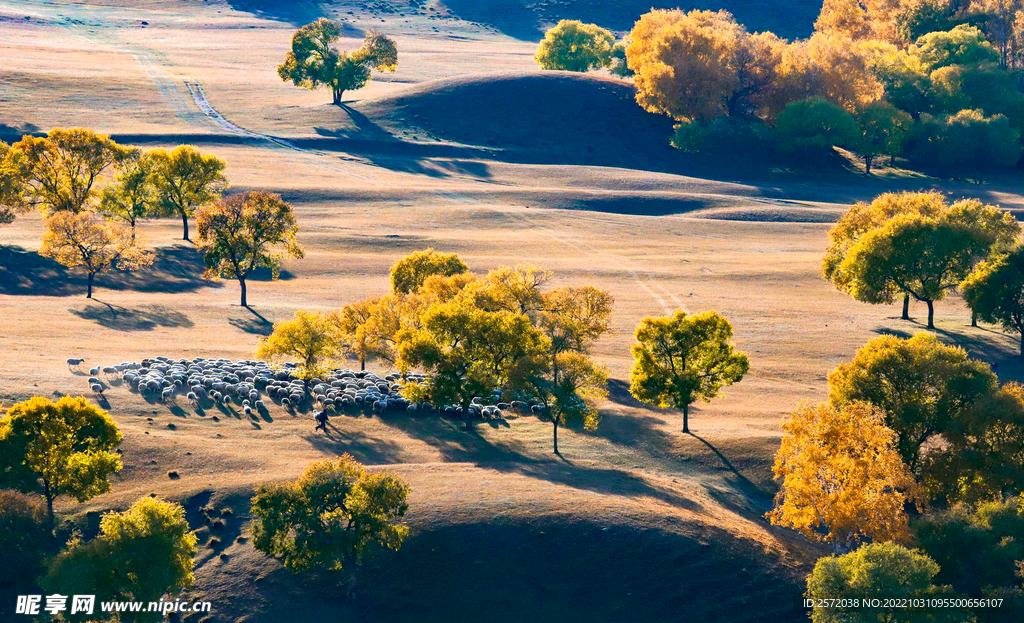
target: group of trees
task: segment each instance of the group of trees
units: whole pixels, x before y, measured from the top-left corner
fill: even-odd
[[[868,174],[878,157],[905,157],[915,166],[945,177],[982,179],[988,171],[1017,164],[1021,156],[1021,131],[1024,127],[1024,98],[1018,73],[1024,58],[1024,5],[1017,0],[826,0],[809,39],[789,42],[769,32],[750,33],[726,11],[653,10],[641,17],[623,42],[616,44],[612,33],[595,25],[565,20],[548,32],[535,55],[541,68],[581,71],[610,66],[616,74],[633,77],[639,105],[651,112],[668,115],[678,121],[672,143],[685,151],[767,155],[783,152],[804,157],[840,146],[862,157]]]
[[[1019,252],[1020,225],[1012,215],[995,206],[984,205],[979,200],[965,199],[949,204],[939,192],[903,192],[882,194],[869,203],[859,203],[851,207],[829,231],[830,243],[822,262],[823,275],[838,289],[861,301],[876,304],[889,304],[903,298],[903,319],[909,319],[909,298],[926,303],[928,310],[928,328],[934,328],[934,302],[941,300],[952,290],[962,287],[969,304],[977,315],[1018,332],[1024,324],[1024,308],[1019,290],[1013,291],[1013,279],[1024,280],[1012,260]]]
[[[339,51],[334,46],[342,34],[342,24],[324,17],[303,26],[293,34],[291,48],[284,61],[278,68],[278,73],[282,80],[312,90],[324,87],[331,88],[334,105],[341,106],[344,91],[360,89],[370,80],[372,70],[394,73],[398,64],[398,49],[394,40],[382,34],[371,32],[366,35],[363,45],[353,52]]]
[[[179,505],[152,498],[141,498],[125,512],[109,512],[102,517],[99,534],[88,542],[75,534],[62,546],[52,504],[58,497],[71,497],[82,503],[111,489],[109,478],[123,467],[116,451],[123,438],[111,416],[83,398],[64,397],[55,402],[39,396],[12,406],[0,420],[0,545],[5,564],[0,567],[0,586],[27,589],[36,582],[54,594],[92,594],[108,600],[156,601],[166,594],[175,594],[192,585],[196,538],[185,519],[185,510]],[[136,620],[153,620],[153,613]]]
[[[862,598],[872,594],[871,582],[895,583],[873,588],[949,595],[948,583],[958,593],[980,598],[997,590],[1007,590],[1019,599],[1024,594],[1013,578],[1014,560],[1021,560],[1020,551],[1005,539],[1019,534],[1024,524],[1018,500],[1004,501],[1024,493],[1024,387],[1011,382],[1001,387],[988,364],[969,358],[964,349],[943,345],[933,335],[922,333],[908,339],[885,335],[869,341],[852,359],[829,374],[829,400],[823,404],[803,404],[784,420],[782,441],[773,469],[781,485],[774,508],[767,516],[773,523],[797,529],[812,539],[829,542],[839,556],[821,560],[808,581],[808,596],[837,598],[854,594],[859,584]],[[970,558],[992,560],[995,567],[978,576],[955,553],[970,550]],[[859,578],[856,569],[877,557],[879,568],[864,567]],[[923,548],[924,554],[905,549],[909,544]],[[924,575],[913,579],[918,568]],[[1003,520],[983,519],[999,515]]]
[[[12,406],[0,420],[0,563],[0,590],[5,598],[15,598],[6,592],[33,589],[33,583],[56,595],[95,595],[100,600],[152,603],[193,586],[197,536],[187,523],[183,506],[152,497],[141,498],[125,511],[104,513],[97,536],[85,541],[78,532],[67,533],[56,525],[53,502],[64,495],[84,502],[111,489],[109,478],[123,467],[116,451],[123,438],[110,414],[81,398],[66,397],[54,402],[40,396]],[[374,543],[398,550],[409,529],[397,522],[406,513],[409,486],[387,473],[369,473],[348,454],[335,461],[313,463],[296,483],[259,485],[252,499],[254,547],[296,571],[318,567],[350,573],[349,596],[353,594],[360,554]],[[162,621],[161,612],[145,612],[115,620]],[[65,615],[66,620],[98,620],[107,613]]]
[[[46,137],[27,136],[10,146],[0,141],[0,223],[10,223],[17,215],[39,208],[45,220],[46,228],[39,253],[67,267],[87,273],[87,298],[91,298],[95,276],[112,269],[131,271],[150,266],[156,259],[137,230],[139,221],[146,218],[181,217],[184,241],[190,241],[189,218],[197,220],[197,247],[205,256],[207,278],[234,277],[241,285],[241,305],[247,306],[246,281],[258,268],[270,269],[272,278],[277,279],[282,256],[303,257],[295,239],[297,228],[292,207],[275,194],[256,190],[223,198],[225,161],[185,144],[171,150],[155,149],[147,151],[118,144],[107,136],[83,129],[52,129]]]

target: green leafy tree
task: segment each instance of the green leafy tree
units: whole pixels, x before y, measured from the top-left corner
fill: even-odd
[[[145,603],[156,602],[167,596],[173,597],[192,586],[195,578],[193,572],[197,538],[185,519],[185,509],[179,504],[148,497],[138,499],[126,512],[106,512],[101,521],[99,535],[92,541],[73,540],[67,549],[53,560],[45,584],[48,592],[65,594],[92,594],[103,600],[137,601]],[[119,621],[148,622],[163,621],[163,612],[120,613]],[[70,621],[91,620],[92,616],[67,614]]]
[[[866,43],[870,60],[869,64],[872,74],[882,83],[884,90],[884,99],[900,110],[907,112],[915,119],[930,109],[929,94],[931,86],[928,67],[918,57],[893,44],[879,41]]]
[[[970,359],[962,348],[943,345],[934,335],[920,333],[909,339],[885,335],[870,340],[858,350],[852,361],[839,365],[828,377],[830,401],[837,406],[859,401],[867,402],[884,411],[887,425],[897,432],[899,453],[912,471],[917,471],[922,446],[934,436],[942,434],[949,429],[951,422],[962,420],[975,401],[995,390],[997,379],[985,363]]]
[[[120,456],[112,451],[121,443],[122,436],[113,420],[107,412],[91,404],[84,398],[63,397],[55,403],[43,397],[35,397],[11,407],[0,421],[0,485],[26,493],[41,494],[46,501],[48,518],[52,526],[54,518],[53,503],[59,496],[72,496],[81,503],[110,490],[109,476],[122,468]]]
[[[864,160],[866,173],[870,175],[873,161],[876,157],[886,155],[892,159],[901,154],[903,145],[914,121],[909,114],[899,110],[887,102],[879,101],[865,106],[858,112],[857,119],[860,129],[860,139],[856,144],[856,151]]]
[[[384,472],[368,472],[350,455],[346,454],[336,460],[322,460],[310,465],[296,482],[259,485],[251,502],[253,518],[252,531],[254,549],[280,560],[285,567],[295,572],[319,568],[349,574],[348,595],[350,600],[355,597],[356,575],[360,557],[369,546],[376,544],[395,550],[399,550],[409,530],[398,521],[407,513],[409,486],[395,476]]]
[[[614,75],[624,78],[630,78],[634,76],[634,72],[629,68],[626,55],[626,52],[629,40],[617,43],[612,47],[611,54],[611,58],[609,66],[609,71]]]
[[[930,70],[950,65],[965,65],[980,64],[999,61],[999,52],[986,39],[983,33],[977,27],[966,24],[960,24],[948,31],[930,32],[920,37],[910,49],[911,53],[918,57]]]
[[[786,151],[798,153],[826,152],[835,147],[855,147],[860,141],[860,129],[855,118],[849,112],[822,97],[817,96],[789,103],[777,116],[776,127],[781,147]]]
[[[1007,495],[1020,494],[1024,489],[1024,387],[1016,383],[1007,383],[999,391],[981,397],[957,418],[951,421],[942,434],[944,445],[925,454],[922,471],[924,484],[933,497],[951,504],[959,502],[975,505]]]
[[[9,490],[0,490],[0,598],[14,600],[16,595],[34,586],[44,569],[53,541],[49,528],[45,507],[39,499]]]
[[[977,598],[988,596],[993,590],[1012,591],[1016,593],[1016,607],[1022,605],[1017,561],[1024,560],[1024,498],[1016,497],[979,504],[975,511],[964,505],[957,505],[945,510],[925,514],[912,523],[913,532],[921,549],[936,561],[942,569],[934,578],[964,595]]]
[[[328,313],[301,310],[296,312],[293,319],[276,323],[271,334],[260,341],[256,351],[256,356],[263,359],[276,359],[284,357],[297,359],[300,366],[298,375],[308,381],[324,373],[326,364],[339,355],[343,347],[342,337],[336,325]]]
[[[612,50],[615,43],[615,37],[610,31],[593,24],[586,24],[578,20],[561,20],[557,25],[547,31],[539,46],[534,59],[542,69],[584,72],[609,66],[612,60]]]
[[[55,128],[45,137],[24,136],[21,141],[11,145],[7,170],[11,167],[20,172],[21,190],[20,204],[23,208],[38,207],[46,214],[62,211],[77,213],[93,207],[96,194],[95,184],[101,176],[119,157],[123,149],[107,136],[84,129],[69,129]]]
[[[572,423],[581,423],[586,430],[595,430],[600,420],[600,415],[593,403],[607,396],[607,371],[592,360],[590,350],[594,342],[608,330],[613,301],[609,293],[590,286],[577,288],[561,287],[542,295],[534,322],[546,338],[543,344],[543,352],[525,360],[512,375],[514,383],[538,398],[545,407],[543,417],[548,418],[553,426],[553,451],[558,454],[558,427]]]
[[[933,192],[912,192],[884,193],[876,197],[869,203],[860,202],[850,207],[829,232],[830,243],[822,260],[822,273],[838,290],[850,293],[852,276],[840,270],[850,250],[863,235],[884,225],[895,216],[901,214],[918,214],[931,217],[938,216],[948,208],[944,197],[941,193]],[[909,294],[904,294],[902,319],[909,320]]]
[[[366,362],[372,358],[387,358],[391,354],[390,341],[378,331],[379,325],[378,311],[386,311],[386,305],[381,297],[372,297],[345,306],[332,314],[332,319],[338,328],[349,355],[353,356],[359,361],[361,370],[365,370]]]
[[[138,220],[149,216],[156,210],[158,200],[156,190],[152,182],[153,160],[138,149],[127,149],[122,152],[114,163],[116,174],[114,181],[102,190],[99,208],[100,212],[109,217],[124,221],[130,226],[134,238]]]
[[[934,302],[943,299],[949,291],[960,285],[974,264],[979,242],[970,228],[942,219],[932,219],[908,214],[894,217],[885,225],[862,236],[850,250],[839,269],[851,279],[847,290],[856,300],[876,304],[891,304],[897,294],[908,294],[928,307],[928,328],[934,328]]]
[[[1020,133],[1010,123],[1009,119],[1003,115],[986,116],[981,110],[963,110],[953,115],[923,116],[908,142],[907,150],[913,162],[922,169],[946,178],[983,180],[987,173],[1012,166],[1018,162],[1021,156]]]
[[[333,96],[333,104],[341,106],[344,91],[361,89],[371,78],[371,69],[392,72],[397,68],[398,58],[397,46],[392,39],[374,32],[367,34],[362,47],[352,52],[337,51],[334,47],[342,32],[341,24],[321,17],[316,21],[302,26],[292,37],[291,48],[284,61],[278,68],[278,74],[283,81],[291,81],[294,85],[314,90],[324,86],[331,89]]]
[[[469,268],[456,254],[439,253],[431,247],[424,251],[414,253],[396,262],[391,269],[390,276],[392,293],[415,293],[431,275],[451,276],[468,272]]]
[[[420,328],[403,328],[398,335],[398,366],[402,371],[421,366],[430,376],[423,384],[407,384],[402,391],[409,400],[431,402],[437,405],[458,405],[461,409],[467,430],[472,426],[470,406],[474,398],[488,396],[495,390],[507,386],[518,362],[522,359],[535,356],[542,352],[544,338],[533,326],[526,315],[502,311],[490,311],[480,308],[470,296],[460,296],[448,302],[435,303],[422,312]]]
[[[283,257],[303,258],[303,252],[296,240],[298,228],[291,205],[281,199],[280,195],[261,191],[251,191],[234,195],[202,207],[196,212],[197,246],[204,254],[207,270],[204,276],[208,279],[234,278],[239,281],[241,292],[240,306],[248,307],[246,281],[259,268],[269,269],[274,280],[278,278]]]
[[[731,343],[733,329],[729,321],[715,311],[709,311],[689,316],[680,309],[673,316],[644,318],[637,327],[635,334],[637,341],[632,348],[634,361],[630,374],[630,392],[637,400],[657,406],[683,410],[683,432],[689,433],[688,418],[690,405],[698,400],[709,401],[719,395],[721,388],[741,380],[749,368],[749,361],[744,353],[736,351]]]
[[[1008,254],[997,256],[978,265],[962,284],[963,296],[970,307],[983,321],[1000,324],[1003,328],[1020,336],[1020,354],[1024,359],[1024,247],[1018,247]]]
[[[904,43],[911,43],[918,40],[922,36],[930,33],[951,30],[955,25],[955,4],[965,4],[960,0],[953,2],[946,0],[910,0],[900,2],[893,15],[898,37]]]
[[[817,602],[836,600],[838,604],[869,599],[929,599],[955,596],[947,587],[937,586],[934,581],[940,570],[939,565],[927,555],[891,542],[868,544],[842,556],[833,556],[819,559],[807,580],[806,597]],[[880,621],[933,622],[965,622],[973,620],[969,612],[950,608],[933,609],[923,613],[909,612],[904,615],[891,609],[816,605],[811,615],[813,623],[872,623]]]
[[[195,209],[219,198],[226,181],[224,176],[225,162],[216,156],[202,153],[195,147],[188,145],[181,145],[169,152],[162,149],[153,150],[148,154],[152,161],[152,181],[159,200],[157,215],[168,216],[180,216],[183,224],[183,240],[189,241],[189,228],[188,219],[194,215]]]

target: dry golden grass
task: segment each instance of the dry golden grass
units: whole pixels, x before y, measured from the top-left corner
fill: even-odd
[[[136,276],[101,276],[93,301],[86,301],[81,279],[36,256],[42,223],[32,214],[0,229],[1,401],[87,392],[86,378],[66,371],[65,357],[85,357],[88,365],[105,365],[152,355],[249,358],[270,324],[302,308],[332,308],[386,290],[389,265],[411,251],[431,246],[460,254],[476,272],[525,261],[555,270],[555,285],[588,283],[610,290],[617,300],[611,331],[596,350],[614,378],[598,432],[565,431],[560,441],[564,460],[550,454],[550,427],[529,417],[479,425],[473,434],[436,417],[334,417],[330,436],[315,435],[310,417],[272,408],[268,417],[252,422],[237,414],[152,404],[115,386],[105,396],[125,435],[124,464],[111,492],[83,505],[61,503],[67,518],[120,506],[150,492],[185,502],[193,525],[202,527],[201,506],[232,508],[223,528],[201,527],[203,544],[215,535],[222,545],[201,550],[195,596],[213,598],[216,621],[395,620],[798,620],[792,601],[816,549],[760,519],[773,493],[769,471],[782,415],[801,400],[823,398],[827,372],[879,332],[916,333],[923,325],[898,321],[898,310],[859,304],[832,290],[817,276],[828,225],[848,203],[891,188],[934,185],[932,180],[894,175],[867,180],[846,172],[806,178],[790,174],[710,176],[682,161],[660,171],[574,164],[538,164],[474,147],[453,153],[401,143],[305,142],[315,153],[237,137],[201,114],[184,83],[200,81],[211,103],[230,121],[250,131],[306,140],[362,132],[358,116],[323,104],[330,98],[281,83],[273,68],[284,54],[293,26],[215,4],[165,2],[92,4],[0,2],[0,128],[7,133],[81,125],[155,145],[190,140],[226,159],[233,186],[278,191],[295,204],[307,258],[286,263],[283,280],[250,285],[251,312],[238,306],[236,284],[203,282],[196,252],[178,241],[180,223],[149,221],[141,229],[160,251],[157,266]],[[248,494],[259,481],[296,477],[311,461],[344,453],[410,481],[412,537],[400,553],[378,553],[368,559],[363,603],[344,608],[329,579],[294,578],[235,538],[244,532]],[[696,437],[681,435],[679,414],[640,406],[626,392],[632,330],[641,317],[677,309],[718,309],[735,324],[737,345],[752,358],[748,377],[692,416]],[[379,111],[419,83],[458,76],[531,71],[533,45],[450,20],[440,34],[437,20],[389,14],[386,22],[356,8],[355,26],[377,25],[396,34],[402,52],[400,71],[350,96],[354,112]],[[971,329],[962,303],[951,299],[937,305],[938,333],[999,364],[1003,377],[1022,377],[1013,339],[987,328]],[[955,195],[977,195],[1016,209],[1022,203],[1014,185],[944,187]],[[391,116],[386,131],[400,141],[402,119]]]

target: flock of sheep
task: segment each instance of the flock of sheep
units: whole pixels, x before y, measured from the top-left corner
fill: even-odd
[[[364,409],[380,414],[391,411],[435,411],[433,404],[411,402],[400,394],[403,383],[424,383],[428,377],[418,374],[390,374],[382,378],[371,371],[335,370],[325,378],[301,379],[295,363],[275,365],[263,361],[195,358],[174,360],[164,355],[135,362],[124,362],[115,365],[94,367],[88,370],[90,387],[95,394],[102,395],[110,382],[118,382],[145,396],[157,397],[165,403],[175,401],[182,394],[193,408],[200,408],[204,402],[220,405],[240,404],[247,417],[267,412],[266,397],[289,409],[308,404],[317,412]],[[543,406],[517,401],[502,403],[500,389],[490,396],[473,400],[467,415],[461,407],[449,405],[439,409],[445,416],[461,418],[465,415],[490,418],[502,417],[504,411],[543,413]],[[80,370],[85,359],[68,358],[68,370]]]

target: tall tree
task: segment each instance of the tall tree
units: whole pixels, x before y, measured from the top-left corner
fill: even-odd
[[[607,371],[593,361],[590,352],[593,343],[608,330],[613,301],[609,293],[590,286],[578,287],[561,287],[542,295],[534,323],[547,339],[542,343],[543,352],[523,361],[513,376],[514,383],[539,399],[545,408],[543,416],[549,419],[553,426],[553,451],[558,454],[558,427],[579,421],[587,431],[595,429],[601,418],[593,403],[607,396]]]
[[[303,258],[303,252],[295,240],[298,228],[291,205],[281,199],[280,195],[261,191],[251,191],[234,195],[199,208],[196,214],[197,246],[204,254],[207,270],[204,277],[211,280],[225,277],[238,279],[241,292],[240,306],[248,307],[246,281],[259,268],[269,269],[274,280],[278,278],[283,257]]]
[[[628,68],[634,72],[638,103],[648,111],[667,115],[684,122],[709,120],[723,115],[742,116],[762,115],[772,96],[777,67],[782,57],[784,42],[769,33],[750,35],[728,12],[698,11],[685,12],[677,10],[654,10],[642,16],[630,33],[626,56]]]
[[[59,211],[46,218],[46,229],[39,252],[41,256],[51,258],[67,268],[81,268],[87,272],[87,298],[92,298],[93,283],[96,275],[114,268],[124,271],[132,271],[152,265],[156,256],[145,249],[145,241],[126,226],[104,220],[97,213],[90,211],[76,213],[69,211]]]
[[[361,370],[365,370],[366,363],[369,359],[377,357],[387,357],[390,351],[388,341],[385,336],[379,334],[375,331],[376,319],[375,315],[378,310],[384,311],[381,305],[383,297],[372,297],[350,304],[333,313],[332,318],[337,326],[348,353],[359,361]],[[396,329],[387,333],[397,333]]]
[[[850,402],[840,408],[827,404],[802,403],[783,423],[783,439],[775,458],[773,472],[780,485],[774,509],[767,515],[772,524],[794,528],[812,539],[829,542],[837,553],[851,549],[864,540],[907,540],[909,536],[905,505],[913,503],[915,484],[896,449],[896,433],[885,425],[883,412],[864,402]]]
[[[392,266],[390,273],[392,292],[406,294],[416,292],[431,275],[451,276],[468,272],[469,268],[456,254],[439,253],[431,247],[423,251],[414,253],[401,259]]]
[[[216,156],[202,153],[195,147],[188,145],[181,145],[170,151],[157,149],[150,152],[149,156],[152,160],[152,180],[159,199],[159,213],[166,216],[180,216],[183,224],[183,240],[190,241],[188,220],[194,213],[194,209],[218,199],[226,182],[224,175],[225,162]]]
[[[777,71],[778,77],[776,81],[770,108],[776,114],[790,102],[811,97],[821,97],[851,113],[863,106],[882,98],[884,87],[872,70],[870,48],[867,44],[834,33],[816,32],[808,39],[792,43],[785,47]]]
[[[338,329],[328,313],[302,310],[296,312],[293,319],[275,323],[272,334],[260,340],[255,356],[265,359],[274,359],[284,357],[297,359],[300,365],[299,374],[306,382],[326,372],[325,364],[339,355],[342,345],[342,341]]]
[[[943,345],[934,335],[920,333],[909,339],[885,335],[870,340],[858,350],[852,361],[839,365],[828,377],[830,402],[838,407],[856,401],[868,402],[881,410],[885,415],[887,425],[895,431],[898,437],[897,449],[912,471],[917,471],[922,446],[935,435],[945,433],[951,422],[963,419],[965,411],[978,399],[994,391],[998,381],[986,363],[970,359],[962,348]]]
[[[291,48],[284,61],[278,68],[278,73],[282,80],[313,90],[326,86],[332,90],[333,104],[341,106],[344,91],[362,88],[371,77],[371,69],[392,72],[397,68],[398,58],[397,46],[393,40],[381,34],[372,32],[367,34],[362,47],[353,52],[340,52],[333,47],[341,35],[341,24],[321,17],[316,21],[302,26],[292,37]]]
[[[815,156],[832,151],[833,147],[856,148],[860,142],[860,131],[854,116],[841,107],[820,96],[816,96],[788,103],[776,119],[776,126],[781,147],[787,151]]]
[[[45,214],[63,211],[77,213],[92,207],[96,194],[95,185],[99,178],[119,157],[123,150],[107,136],[84,129],[69,129],[55,128],[45,137],[24,136],[22,140],[12,145],[10,156],[20,169],[24,182],[21,199],[24,206],[41,208]]]
[[[1018,247],[1006,255],[1000,255],[978,265],[962,284],[964,298],[972,310],[984,321],[999,324],[1008,331],[1016,333],[1020,336],[1020,355],[1024,359],[1024,247]]]
[[[873,162],[876,157],[886,155],[892,159],[901,154],[904,142],[913,125],[912,117],[907,113],[896,108],[887,102],[880,101],[866,105],[858,111],[857,120],[860,130],[860,139],[855,146],[855,151],[864,159],[866,175],[870,175]]]
[[[472,427],[470,406],[474,398],[488,396],[495,390],[508,386],[511,374],[520,360],[540,354],[544,338],[531,324],[528,316],[502,311],[488,311],[477,306],[471,296],[460,296],[448,302],[434,303],[422,313],[420,328],[403,328],[398,337],[398,367],[404,371],[420,366],[430,375],[426,383],[405,385],[404,395],[412,401],[427,401],[439,405],[456,405],[461,408],[467,431]]]
[[[861,202],[850,207],[829,232],[830,243],[823,258],[822,265],[823,275],[840,291],[848,292],[852,277],[841,270],[844,261],[853,245],[866,233],[882,226],[896,215],[907,213],[936,216],[946,209],[945,199],[942,194],[934,192],[913,192],[885,193],[876,197],[870,204]],[[902,319],[909,320],[909,293],[904,296],[903,313]]]
[[[610,31],[595,24],[586,24],[578,20],[561,20],[544,35],[535,55],[535,60],[542,69],[584,72],[609,66],[612,59],[612,49],[616,39]]]
[[[731,342],[733,329],[729,321],[715,311],[709,311],[689,316],[680,309],[673,316],[644,318],[637,327],[635,334],[637,341],[632,348],[634,361],[630,374],[630,393],[640,401],[658,406],[683,410],[683,433],[689,433],[688,414],[690,405],[698,400],[709,401],[719,395],[721,388],[741,380],[750,367],[746,354],[735,350]]]
[[[84,398],[63,397],[55,403],[43,397],[35,397],[11,407],[0,421],[0,481],[4,487],[42,495],[47,504],[47,511],[51,526],[54,518],[53,503],[57,497],[68,495],[82,502],[110,490],[109,476],[122,468],[120,456],[112,451],[122,442],[122,436],[113,420],[107,412],[91,404]]]
[[[113,164],[116,170],[116,178],[102,190],[99,211],[109,217],[124,221],[131,227],[133,238],[135,234],[137,221],[152,214],[157,206],[157,193],[152,183],[153,159],[138,149],[124,149]]]
[[[999,53],[985,38],[983,33],[976,27],[968,24],[960,24],[948,31],[930,32],[920,37],[910,49],[911,53],[919,58],[931,70],[950,65],[971,65],[999,61]]]
[[[317,567],[336,572],[346,571],[349,575],[348,596],[350,602],[355,596],[357,569],[361,555],[370,546],[376,544],[395,550],[399,549],[408,533],[408,527],[398,523],[408,510],[407,496],[411,488],[401,480],[385,472],[368,472],[348,453],[336,460],[324,460],[311,464],[296,482],[259,485],[251,502],[254,519],[252,524],[253,544],[256,550],[280,560],[285,567],[295,572],[306,571]]]
[[[972,268],[979,243],[971,229],[944,219],[932,219],[910,214],[895,217],[882,227],[868,232],[853,245],[839,270],[850,278],[848,292],[857,300],[877,304],[891,304],[897,293],[907,294],[928,306],[928,328],[934,328],[934,302],[943,299],[949,291],[959,286]]]
[[[44,585],[50,593],[103,595],[104,599],[146,603],[157,602],[168,596],[174,597],[192,586],[195,578],[193,572],[197,538],[186,520],[184,507],[179,504],[143,496],[124,512],[111,511],[102,516],[99,536],[88,542],[73,540],[67,549],[54,559]],[[137,613],[122,613],[118,621],[155,622],[164,620],[164,613],[144,610]],[[72,615],[69,620],[79,620]]]

